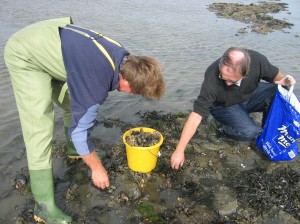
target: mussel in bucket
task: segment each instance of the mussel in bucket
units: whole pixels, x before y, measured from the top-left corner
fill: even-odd
[[[160,134],[158,131],[152,132],[154,133],[144,131],[143,128],[138,129],[140,130],[132,130],[130,131],[130,135],[126,137],[126,141],[128,145],[136,147],[149,147],[158,144],[160,140],[161,135]]]

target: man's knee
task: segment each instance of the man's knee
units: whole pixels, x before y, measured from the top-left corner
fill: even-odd
[[[241,141],[250,141],[254,139],[260,134],[262,130],[261,127],[257,126],[251,126],[245,127],[241,130],[237,130],[227,126],[223,126],[223,127],[219,129],[222,134],[233,139]]]
[[[241,139],[239,140],[250,141],[254,139],[260,134],[262,130],[261,127],[257,126],[253,126],[251,127],[247,127],[240,133],[240,137]]]

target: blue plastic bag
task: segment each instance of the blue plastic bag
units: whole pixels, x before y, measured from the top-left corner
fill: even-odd
[[[300,136],[300,105],[299,101],[293,92],[293,86],[289,91],[285,89],[280,85],[279,85],[271,107],[264,127],[261,135],[256,138],[256,143],[259,149],[265,152],[265,153],[271,160],[276,161],[285,161],[295,159],[298,155],[298,142],[297,140]]]

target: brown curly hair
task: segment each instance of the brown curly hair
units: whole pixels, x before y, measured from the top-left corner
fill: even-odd
[[[129,55],[124,61],[120,69],[120,73],[123,77],[129,83],[130,87],[134,94],[138,94],[150,99],[158,99],[164,94],[166,84],[162,74],[162,68],[159,62],[155,58],[147,56],[139,56]]]

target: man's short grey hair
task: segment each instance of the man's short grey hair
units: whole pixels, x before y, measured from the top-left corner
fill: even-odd
[[[231,67],[233,70],[235,72],[243,76],[247,76],[248,72],[249,74],[250,64],[250,57],[247,49],[242,48],[238,47],[230,47],[230,48],[226,50],[220,59],[219,68],[220,68],[224,65]],[[233,52],[236,51],[243,53],[244,56],[239,60],[233,60],[230,56],[232,52]]]

